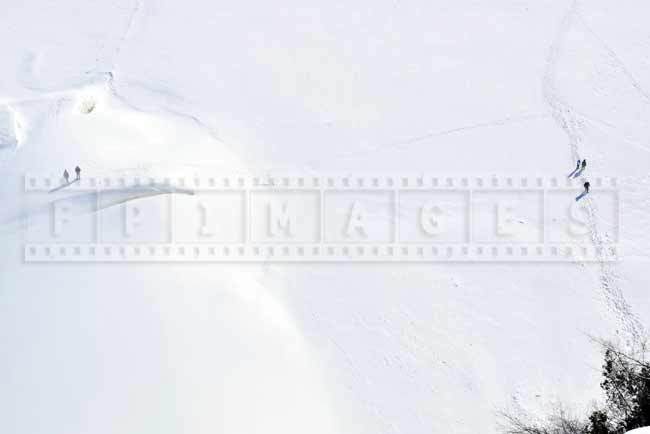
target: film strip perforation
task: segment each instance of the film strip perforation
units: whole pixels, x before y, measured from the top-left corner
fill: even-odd
[[[529,176],[486,176],[478,177],[462,176],[428,175],[364,175],[360,176],[342,175],[309,176],[305,175],[217,175],[160,177],[140,176],[125,176],[83,177],[78,180],[73,180],[67,186],[64,178],[55,176],[25,175],[25,191],[47,191],[64,186],[68,190],[82,191],[87,190],[103,190],[125,188],[143,188],[161,186],[199,190],[266,189],[341,189],[348,190],[403,189],[408,190],[431,189],[522,190],[541,189],[579,189],[583,185],[580,179],[572,178]],[[618,187],[617,179],[609,177],[596,177],[591,180],[594,187],[604,189],[614,189]]]

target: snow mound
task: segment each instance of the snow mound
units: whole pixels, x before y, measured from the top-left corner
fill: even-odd
[[[94,110],[96,106],[96,102],[95,99],[90,97],[87,97],[82,99],[78,102],[77,107],[78,111],[83,114],[90,114]]]
[[[626,434],[650,434],[650,427],[644,427],[646,428],[641,428],[630,431]]]

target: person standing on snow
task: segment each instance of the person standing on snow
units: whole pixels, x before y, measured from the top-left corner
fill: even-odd
[[[77,167],[76,165],[75,171],[76,175],[76,179],[79,180],[80,180],[80,174],[81,170],[78,165]]]
[[[584,183],[585,193],[585,194],[589,193],[590,184],[588,181]]]
[[[581,161],[582,160],[578,159],[576,164],[576,168],[567,176],[570,177],[568,178],[575,177],[578,172],[579,172],[580,168]]]
[[[64,170],[63,176],[66,183],[69,183],[69,174],[67,170],[68,169]]]
[[[586,167],[586,159],[582,161],[581,170],[584,170]]]

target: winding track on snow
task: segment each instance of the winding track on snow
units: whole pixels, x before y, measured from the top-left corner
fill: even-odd
[[[616,318],[626,345],[633,345],[642,341],[643,335],[643,327],[627,302],[619,285],[619,275],[614,263],[606,261],[604,252],[610,244],[609,236],[600,233],[597,222],[597,203],[589,194],[585,199],[587,214],[587,222],[592,242],[598,249],[598,260],[600,276],[600,284],[608,308]],[[574,1],[563,19],[555,40],[552,45],[547,59],[546,70],[543,80],[543,95],[552,112],[552,116],[568,136],[573,161],[579,159],[581,155],[585,155],[581,132],[589,121],[586,117],[582,116],[569,104],[560,97],[556,88],[558,64],[566,34],[580,17],[580,11],[578,2]],[[617,58],[617,68],[629,79],[629,73]],[[587,179],[582,177],[583,183]]]

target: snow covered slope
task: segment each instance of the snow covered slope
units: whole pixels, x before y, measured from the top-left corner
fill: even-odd
[[[586,335],[635,339],[648,326],[650,263],[650,35],[647,2],[474,0],[318,2],[123,0],[104,2],[26,0],[5,3],[0,18],[0,172],[0,349],[0,433],[269,433],[494,433],[501,408],[541,411],[556,398],[582,407],[598,396],[600,355]],[[383,264],[38,264],[23,262],[21,218],[46,205],[24,192],[23,175],[28,172],[59,173],[80,164],[84,176],[203,174],[212,171],[329,173],[388,172],[566,177],[578,158],[588,158],[588,177],[608,176],[620,179],[620,262]],[[589,203],[590,242],[600,246],[613,236],[599,213],[604,199],[595,187]],[[168,194],[139,199],[149,209],[162,213]],[[117,211],[101,211],[103,222],[119,231]]]
[[[641,428],[634,430],[628,432],[628,434],[646,434],[650,433],[650,427],[645,427],[647,428]]]

